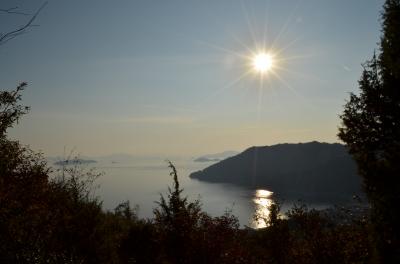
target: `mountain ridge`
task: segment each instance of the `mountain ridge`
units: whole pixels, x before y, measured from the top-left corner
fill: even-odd
[[[336,198],[343,197],[351,198],[354,195],[361,195],[361,180],[357,173],[356,164],[348,153],[345,146],[339,143],[328,143],[313,141],[304,143],[285,143],[268,146],[253,146],[245,150],[241,153],[214,164],[202,170],[190,174],[191,178],[209,182],[229,183],[252,188],[265,188],[286,197],[301,198],[305,196]]]

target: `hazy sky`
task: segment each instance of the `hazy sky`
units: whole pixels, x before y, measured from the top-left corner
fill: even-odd
[[[357,81],[362,70],[361,63],[371,57],[379,39],[380,32],[379,13],[384,0],[353,0],[253,1],[241,0],[155,1],[55,0],[49,2],[36,21],[39,26],[0,47],[0,89],[12,89],[21,81],[27,81],[29,86],[23,96],[23,103],[31,106],[31,110],[9,134],[13,137],[48,155],[62,154],[64,148],[75,148],[84,155],[100,155],[112,153],[125,153],[141,155],[194,155],[231,150],[242,150],[253,145],[267,145],[286,142],[302,142],[315,140],[335,143],[340,114],[349,92],[358,90]],[[265,38],[266,49],[272,52],[282,51],[276,57],[275,74],[266,73],[261,84],[259,76],[251,70],[247,56],[258,49]],[[0,32],[4,32],[24,23],[29,17],[0,14]],[[0,6],[6,8],[18,5],[23,11],[34,12],[44,1],[14,1],[2,0]]]

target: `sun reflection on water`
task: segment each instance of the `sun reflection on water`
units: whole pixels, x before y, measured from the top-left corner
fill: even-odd
[[[272,198],[273,192],[266,190],[258,189],[260,190],[256,190],[254,196],[253,200],[255,207],[255,213],[254,218],[251,224],[252,228],[262,228],[267,226],[267,222],[270,214],[269,208],[274,202]]]

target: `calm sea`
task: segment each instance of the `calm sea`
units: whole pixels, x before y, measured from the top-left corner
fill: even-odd
[[[119,203],[129,200],[132,206],[137,205],[139,209],[138,213],[141,218],[153,218],[153,209],[157,206],[156,201],[160,200],[160,194],[167,194],[168,186],[172,186],[172,177],[169,175],[170,171],[165,161],[161,160],[144,161],[138,162],[113,163],[110,161],[102,161],[93,165],[100,172],[104,172],[104,175],[98,179],[99,188],[96,193],[103,202],[103,207],[108,210],[114,209]],[[252,190],[229,184],[209,183],[203,182],[189,178],[189,173],[205,168],[213,163],[198,163],[191,161],[180,160],[174,162],[177,169],[180,185],[184,190],[183,195],[187,196],[189,200],[199,199],[202,205],[202,209],[213,216],[220,216],[227,210],[237,216],[242,226],[261,227],[265,225],[263,221],[254,221],[254,213],[257,212],[260,216],[268,217],[268,205],[273,202],[271,190]],[[288,202],[282,205],[284,211],[293,204]],[[324,205],[317,205],[314,207],[324,207]]]

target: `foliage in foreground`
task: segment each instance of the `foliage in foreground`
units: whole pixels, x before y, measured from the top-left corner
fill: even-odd
[[[0,136],[0,263],[365,263],[370,260],[371,252],[368,236],[368,222],[361,218],[339,223],[331,215],[297,206],[288,215],[287,219],[278,219],[279,211],[276,206],[269,221],[269,227],[260,230],[240,229],[237,218],[229,213],[218,217],[212,217],[203,211],[199,201],[189,202],[182,194],[175,167],[169,162],[173,184],[166,197],[161,196],[158,206],[154,211],[154,219],[139,219],[135,210],[130,207],[129,202],[121,203],[113,212],[103,211],[101,202],[93,194],[94,181],[99,175],[92,170],[86,170],[79,166],[65,166],[59,171],[52,171],[41,156],[22,146],[18,142],[9,140],[6,133],[8,127],[12,126],[27,109],[18,104],[23,85],[15,91],[0,93],[0,117],[2,130]]]
[[[199,201],[190,202],[182,196],[175,167],[170,163],[174,185],[167,198],[161,197],[152,220],[139,219],[128,202],[122,203],[112,212],[103,211],[100,201],[92,194],[93,180],[98,176],[95,172],[82,170],[78,167],[67,167],[59,172],[59,177],[51,177],[52,173],[42,156],[7,138],[7,132],[29,108],[19,105],[22,91],[27,83],[21,83],[14,92],[0,91],[0,263],[317,263],[398,263],[400,259],[399,219],[398,206],[400,202],[399,160],[400,136],[400,0],[386,0],[382,16],[383,32],[380,45],[380,54],[367,63],[360,81],[360,95],[352,94],[341,117],[343,122],[338,135],[348,146],[358,164],[372,208],[371,220],[361,215],[351,216],[349,212],[337,210],[328,213],[295,206],[284,219],[278,218],[279,208],[273,207],[268,227],[260,230],[240,229],[237,218],[228,213],[219,217],[212,217],[202,211]]]
[[[377,250],[376,256],[383,263],[400,263],[400,214],[398,208],[400,201],[400,165],[399,161],[400,157],[400,0],[387,0],[384,5],[382,16],[382,34],[378,56],[374,55],[372,59],[364,65],[364,70],[359,82],[360,94],[350,94],[350,98],[345,106],[343,114],[341,115],[342,123],[338,136],[347,144],[350,152],[357,163],[359,172],[363,180],[365,190],[371,205],[371,219],[374,229],[374,238]]]

